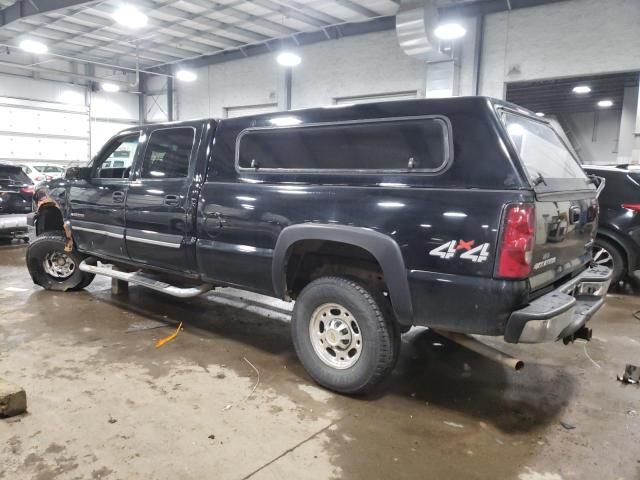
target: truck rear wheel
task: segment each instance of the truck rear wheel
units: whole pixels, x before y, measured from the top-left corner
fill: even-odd
[[[81,254],[74,249],[70,252],[64,251],[65,239],[63,233],[47,233],[37,237],[27,248],[27,263],[28,269],[34,283],[39,285],[48,290],[64,291],[71,290],[79,290],[89,285],[94,278],[93,274],[80,271],[78,267],[84,258]]]
[[[345,394],[363,394],[369,392],[394,369],[400,345],[400,337],[383,297],[374,293],[357,281],[340,277],[322,277],[308,284],[297,298],[293,312],[292,325],[293,342],[300,361],[314,380],[326,388]]]

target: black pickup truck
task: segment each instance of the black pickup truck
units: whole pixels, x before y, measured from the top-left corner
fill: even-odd
[[[196,295],[216,287],[231,286],[295,302],[292,320],[292,340],[301,362],[316,382],[342,393],[361,393],[370,390],[393,369],[400,347],[400,333],[414,325],[427,326],[441,332],[501,336],[509,343],[530,343],[590,337],[585,324],[602,305],[611,277],[610,269],[590,263],[598,213],[597,189],[550,124],[515,105],[480,97],[395,102],[309,109],[220,120],[211,119],[130,128],[111,139],[87,167],[70,169],[64,179],[50,182],[36,191],[33,224],[37,237],[28,248],[27,263],[34,282],[50,290],[74,290],[86,287],[97,273],[183,297]]]

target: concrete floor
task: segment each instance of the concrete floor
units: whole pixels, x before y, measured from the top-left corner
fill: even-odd
[[[640,297],[622,294],[610,295],[606,306],[594,322],[594,339],[590,344],[522,346],[501,345],[506,352],[519,353],[528,366],[516,373],[432,335],[427,329],[415,329],[403,337],[403,352],[393,376],[376,395],[365,398],[345,398],[315,386],[296,359],[289,337],[288,304],[225,289],[197,299],[177,300],[133,286],[127,298],[112,296],[106,279],[95,280],[88,291],[64,294],[44,291],[32,284],[24,265],[24,246],[0,247],[0,376],[23,386],[28,394],[29,414],[0,421],[0,479],[19,479],[326,479],[482,478],[531,480],[640,478],[640,387],[616,382],[626,363],[640,364],[640,323],[631,313],[640,308]],[[185,328],[174,341],[157,350],[153,343],[170,333],[181,320]],[[566,430],[561,421],[576,427]]]

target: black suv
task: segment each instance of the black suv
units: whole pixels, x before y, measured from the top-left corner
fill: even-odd
[[[88,167],[71,169],[64,180],[52,181],[36,192],[35,239],[28,249],[27,264],[34,282],[51,290],[74,290],[86,286],[97,273],[183,297],[195,296],[217,286],[232,286],[296,302],[292,319],[293,343],[301,361],[316,382],[342,393],[366,393],[393,369],[400,345],[400,333],[415,324],[446,332],[502,336],[508,342],[531,343],[586,336],[584,324],[603,304],[611,270],[590,264],[598,210],[596,188],[551,125],[517,106],[487,98],[471,97],[395,102],[302,110],[229,119],[192,121],[132,128],[111,139]]]
[[[0,214],[22,214],[32,212],[33,183],[30,179],[22,170],[19,166],[8,164],[0,164]]]
[[[590,174],[605,178],[606,186],[599,198],[600,208],[600,214],[594,250],[594,261],[598,264],[607,266],[613,270],[612,283],[616,283],[640,269],[640,169],[629,165],[607,166],[583,165],[584,169]]]

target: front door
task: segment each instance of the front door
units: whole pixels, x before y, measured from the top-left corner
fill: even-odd
[[[128,191],[126,203],[126,245],[129,256],[134,261],[181,272],[195,270],[192,245],[194,236],[194,224],[191,186],[196,154],[196,142],[200,130],[194,126],[175,126],[148,130],[146,145]]]
[[[140,136],[140,131],[131,131],[114,138],[105,146],[92,163],[90,179],[86,180],[75,180],[70,187],[70,217],[75,245],[79,250],[105,257],[127,258],[124,239],[124,209],[129,180],[129,176],[137,154]]]

